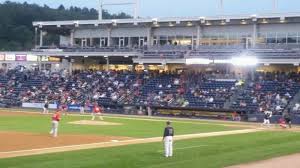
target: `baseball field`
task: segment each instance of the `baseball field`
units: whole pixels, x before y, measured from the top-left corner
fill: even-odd
[[[162,168],[170,167],[175,168],[196,168],[200,167],[207,168],[218,168],[234,166],[237,167],[252,167],[263,163],[268,165],[268,159],[284,156],[288,156],[300,152],[300,135],[299,128],[294,128],[290,130],[282,130],[278,128],[273,128],[265,129],[256,124],[227,122],[223,121],[216,121],[160,118],[108,115],[104,117],[104,121],[90,121],[91,116],[87,115],[73,115],[63,116],[59,126],[59,136],[56,138],[51,137],[49,133],[51,126],[50,115],[44,115],[28,111],[16,112],[1,109],[0,114],[0,168],[59,168],[63,167],[70,168]],[[162,139],[163,129],[167,120],[171,120],[175,131],[174,155],[171,159],[163,157],[163,146]],[[300,167],[296,160],[292,163],[288,162],[289,157],[280,158],[273,162],[273,168],[282,164]]]

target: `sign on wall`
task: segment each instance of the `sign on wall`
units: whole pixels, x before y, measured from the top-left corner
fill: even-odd
[[[26,54],[16,54],[15,58],[17,62],[18,61],[26,61],[27,59],[26,60],[27,56]]]
[[[0,54],[0,61],[4,61],[5,59],[5,54]]]
[[[13,54],[6,54],[5,56],[5,60],[8,61],[15,61],[15,55]]]
[[[27,61],[34,61],[34,62],[38,61],[38,57],[35,55],[30,55],[32,54],[28,55],[27,56]]]

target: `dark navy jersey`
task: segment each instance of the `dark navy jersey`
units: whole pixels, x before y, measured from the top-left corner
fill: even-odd
[[[174,131],[173,127],[169,126],[165,128],[164,131],[164,137],[169,136],[174,136]]]
[[[49,107],[49,103],[45,103],[44,106],[44,108],[48,108]]]
[[[265,113],[264,119],[270,119],[271,118],[269,113],[267,113],[266,115]]]

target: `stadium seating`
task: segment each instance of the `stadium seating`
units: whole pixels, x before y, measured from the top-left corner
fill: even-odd
[[[237,89],[236,80],[232,79],[225,79],[218,78],[219,75],[215,74],[212,76],[208,74],[196,73],[171,74],[167,73],[149,72],[144,72],[136,73],[124,71],[117,72],[115,71],[104,72],[100,71],[93,72],[87,71],[75,73],[71,76],[67,76],[63,73],[53,73],[34,71],[29,71],[11,70],[6,73],[0,73],[0,101],[9,106],[19,106],[24,102],[39,103],[47,100],[52,103],[63,104],[82,104],[82,102],[97,102],[102,105],[107,106],[120,106],[127,105],[144,106],[185,107],[205,109],[220,109],[231,108],[232,110],[241,111],[249,113],[256,113],[268,109],[280,114],[289,104],[293,98],[300,90],[300,75],[296,73],[284,74],[277,74],[273,73],[269,74],[265,74],[255,73],[255,80],[248,80],[241,89]]]

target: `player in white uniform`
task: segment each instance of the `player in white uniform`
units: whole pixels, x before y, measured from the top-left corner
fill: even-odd
[[[269,128],[270,124],[270,119],[272,116],[272,111],[265,111],[264,114],[265,112],[264,117],[263,127],[264,126],[268,126]]]
[[[174,130],[172,126],[171,127],[171,122],[169,121],[167,121],[167,125],[164,130],[163,141],[164,141],[165,157],[172,157],[173,155],[173,142]]]
[[[48,114],[49,110],[48,111],[49,106],[49,103],[46,99],[43,109],[43,114]]]

